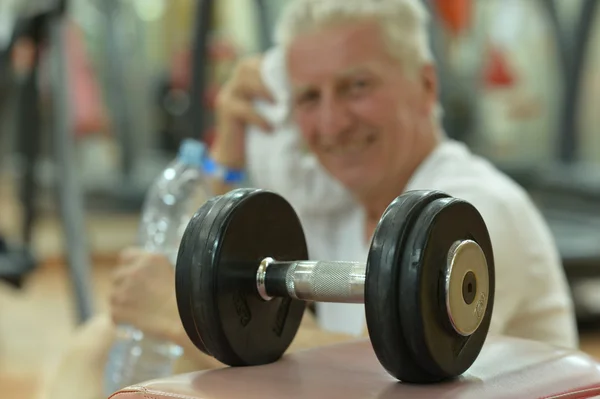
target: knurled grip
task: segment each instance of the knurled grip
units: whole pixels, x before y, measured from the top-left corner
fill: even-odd
[[[364,299],[365,265],[357,262],[323,261],[274,262],[269,264],[266,270],[266,291],[275,296],[281,296],[285,295],[294,298],[309,301],[351,303],[363,303]]]

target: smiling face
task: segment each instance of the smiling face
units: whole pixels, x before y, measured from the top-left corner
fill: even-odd
[[[431,125],[431,112],[435,103],[435,93],[432,68],[424,67],[409,75],[398,60],[390,55],[378,24],[373,21],[363,21],[336,25],[303,34],[291,42],[287,54],[288,71],[294,98],[294,117],[310,150],[315,154],[327,171],[358,196],[391,184],[401,176],[410,175],[416,166],[414,158],[420,156],[417,147],[425,126]]]

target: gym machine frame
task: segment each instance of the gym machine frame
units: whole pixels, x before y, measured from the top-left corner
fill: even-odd
[[[579,138],[579,127],[577,121],[577,113],[579,108],[582,85],[581,81],[583,69],[588,53],[588,45],[599,2],[595,0],[583,0],[579,16],[575,22],[574,36],[570,40],[559,20],[555,0],[538,0],[541,8],[547,12],[550,18],[552,28],[558,47],[560,61],[563,73],[563,90],[564,94],[561,108],[559,137],[557,150],[560,161],[566,164],[571,164],[576,161]]]
[[[17,110],[18,114],[17,129],[19,140],[18,146],[25,159],[25,167],[20,194],[24,209],[23,239],[26,245],[31,246],[33,228],[37,215],[35,200],[37,192],[35,171],[40,152],[42,132],[39,88],[38,81],[40,66],[39,48],[49,48],[50,88],[52,96],[51,129],[51,140],[56,168],[55,193],[66,246],[67,263],[76,301],[76,310],[78,321],[83,323],[93,315],[93,296],[91,284],[91,265],[85,226],[84,207],[82,193],[78,182],[77,169],[73,164],[74,157],[73,132],[70,123],[70,98],[68,86],[65,40],[67,0],[59,0],[53,8],[21,20],[13,36],[12,45],[21,37],[30,37],[36,45],[34,62],[20,93]]]

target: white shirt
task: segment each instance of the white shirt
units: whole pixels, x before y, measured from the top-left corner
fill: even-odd
[[[490,333],[522,337],[568,347],[577,347],[578,339],[572,300],[558,251],[548,226],[526,192],[487,161],[471,153],[465,145],[446,138],[418,168],[407,185],[406,190],[438,190],[471,203],[481,213],[489,232],[494,252],[496,288]],[[341,260],[366,262],[369,248],[364,239],[364,214],[362,209],[342,186],[324,171],[314,156],[303,150],[301,139],[296,127],[284,118],[282,109],[261,107],[262,112],[277,122],[278,129],[273,133],[267,134],[252,128],[248,131],[247,151],[249,176],[255,186],[272,190],[281,194],[294,206],[304,227],[311,258],[317,260]],[[318,317],[323,328],[358,335],[365,330],[364,306],[360,304],[317,303]],[[281,67],[281,54],[271,51],[265,60],[263,79],[280,100],[279,107],[284,104],[285,86],[273,70]]]

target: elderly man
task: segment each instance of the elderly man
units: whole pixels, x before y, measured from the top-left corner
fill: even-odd
[[[277,38],[289,76],[278,77],[255,58],[242,63],[234,77],[222,93],[218,118],[219,128],[212,152],[213,159],[225,169],[249,168],[255,184],[280,192],[296,206],[307,231],[311,256],[316,259],[366,260],[370,237],[385,208],[395,197],[408,190],[437,189],[468,201],[477,207],[486,221],[494,247],[497,278],[495,305],[490,331],[575,347],[577,338],[571,301],[557,250],[547,227],[525,192],[486,161],[470,153],[466,147],[445,137],[439,123],[440,109],[437,100],[435,71],[428,43],[425,12],[420,2],[405,0],[326,0],[320,1],[300,0],[292,3],[280,21]],[[274,132],[264,135],[282,135],[271,122],[276,112],[256,112],[248,98],[265,98],[269,102],[289,103],[299,132],[286,131],[287,137],[244,137],[244,128],[248,123]],[[348,319],[361,321],[361,305],[341,305],[323,304],[323,309],[331,308],[358,316]],[[264,61],[277,65],[276,55],[269,54]],[[317,160],[324,171],[320,174],[312,161]],[[222,192],[233,187],[222,185],[216,189]],[[278,147],[268,143],[276,140],[285,144]],[[346,198],[335,182],[349,193]],[[303,145],[311,151],[303,153]]]
[[[214,164],[225,174],[247,169],[255,186],[272,189],[284,195],[295,206],[305,227],[311,258],[366,261],[371,236],[385,208],[395,197],[410,189],[437,189],[466,200],[476,206],[488,226],[494,249],[496,272],[496,297],[490,332],[533,339],[567,347],[578,346],[573,307],[558,254],[548,228],[525,192],[488,162],[470,153],[466,147],[445,137],[439,123],[435,69],[427,43],[426,14],[419,0],[295,0],[289,5],[277,28],[278,50],[265,57],[244,60],[218,98],[217,135],[210,153]],[[218,367],[192,345],[180,324],[173,291],[174,272],[167,259],[138,250],[128,250],[116,275],[111,302],[111,322],[133,325],[149,334],[180,343],[192,368]],[[102,370],[85,365],[90,352],[102,352],[111,340],[96,340],[105,346],[95,348],[92,337],[111,332],[112,326],[107,317],[85,331],[76,341],[78,350],[64,363],[54,386],[67,385],[79,379],[75,376],[87,370],[92,375]],[[328,327],[351,334],[330,333],[304,322],[293,348],[319,345],[351,337],[363,331],[363,312],[360,305],[342,305],[341,313],[358,326],[345,331],[343,321]],[[235,187],[235,180],[220,180],[215,176],[213,182],[217,194]],[[319,314],[328,314],[326,307]]]

